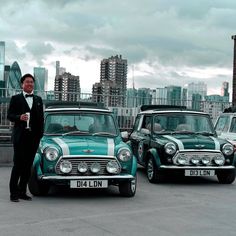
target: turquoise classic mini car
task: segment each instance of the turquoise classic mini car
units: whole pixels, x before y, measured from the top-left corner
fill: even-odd
[[[56,104],[49,106],[45,111],[45,124],[44,135],[41,140],[39,148],[34,160],[31,177],[29,183],[29,190],[34,195],[44,195],[48,193],[51,185],[67,185],[71,188],[76,188],[80,189],[89,188],[107,188],[111,185],[115,185],[119,187],[120,194],[126,197],[134,197],[136,190],[136,176],[137,164],[136,159],[133,155],[131,149],[123,140],[112,112],[104,108],[92,107],[90,103],[83,105],[81,103],[76,105]]]
[[[235,157],[233,144],[223,139],[218,138],[209,115],[205,113],[187,110],[185,107],[180,107],[151,105],[141,107],[141,112],[137,115],[134,126],[129,138],[134,153],[137,157],[138,163],[145,167],[148,180],[152,183],[156,182],[160,182],[168,175],[178,174],[186,176],[217,176],[220,183],[227,184],[234,182],[235,178]]]

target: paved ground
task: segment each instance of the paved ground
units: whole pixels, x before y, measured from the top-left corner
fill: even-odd
[[[120,197],[117,188],[113,187],[108,190],[102,191],[70,191],[63,189],[53,188],[48,197],[34,197],[32,202],[22,201],[18,203],[9,202],[8,184],[10,172],[10,167],[0,167],[0,236],[31,235],[49,236],[72,235],[82,235],[86,236],[91,235],[97,236],[104,235],[138,235],[177,236],[175,235],[188,236],[214,236],[222,235],[231,236],[235,236],[236,228],[236,183],[229,185],[220,185],[215,178],[201,179],[203,178],[191,179],[172,179],[160,185],[148,183],[142,168],[138,169],[138,188],[135,198],[126,198]]]

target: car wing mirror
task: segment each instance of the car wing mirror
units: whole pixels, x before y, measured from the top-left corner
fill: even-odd
[[[127,140],[128,138],[128,132],[126,131],[122,131],[121,134],[122,139]]]
[[[221,131],[216,131],[217,136],[219,136],[223,133]]]

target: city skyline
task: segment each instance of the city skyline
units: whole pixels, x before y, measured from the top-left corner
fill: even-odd
[[[95,1],[46,1],[42,0],[30,1],[16,1],[10,0],[6,2],[0,0],[1,6],[0,13],[0,41],[5,41],[6,45],[5,56],[7,65],[11,65],[16,60],[19,64],[23,73],[32,72],[34,67],[45,67],[49,74],[49,88],[53,89],[55,74],[55,62],[60,61],[62,67],[66,68],[67,72],[80,76],[82,92],[90,92],[93,84],[99,81],[100,75],[100,61],[113,55],[120,54],[128,60],[128,66],[127,87],[133,87],[133,77],[136,88],[148,87],[152,88],[163,87],[172,85],[183,86],[192,82],[205,82],[208,87],[208,94],[220,94],[223,81],[229,82],[230,100],[232,93],[233,42],[230,36],[235,34],[234,29],[236,6],[235,1],[210,1],[206,0],[194,2],[185,0],[175,1],[148,0],[144,2],[130,1],[118,1],[108,0]],[[27,7],[28,11],[22,11]]]

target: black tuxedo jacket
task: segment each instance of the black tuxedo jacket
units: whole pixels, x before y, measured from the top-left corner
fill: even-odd
[[[33,104],[31,109],[30,109],[26,100],[23,94],[24,93],[21,93],[16,95],[12,96],[9,106],[7,118],[12,122],[14,122],[14,125],[12,133],[12,138],[13,144],[18,144],[22,136],[26,130],[26,126],[27,122],[25,121],[21,121],[20,118],[21,115],[27,112],[30,112],[30,123],[31,131],[36,140],[40,140],[43,135],[44,118],[43,105],[42,98],[36,95],[33,95]]]

